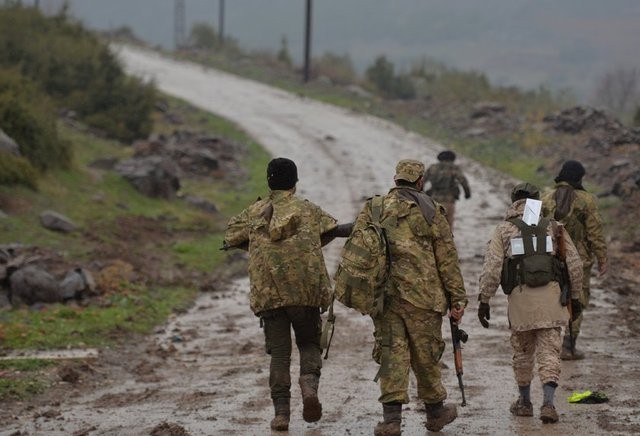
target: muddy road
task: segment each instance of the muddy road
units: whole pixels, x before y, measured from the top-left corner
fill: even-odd
[[[19,411],[1,434],[141,435],[146,434],[170,434],[214,435],[221,434],[256,435],[270,434],[269,423],[273,413],[268,388],[268,361],[259,324],[248,308],[248,279],[233,281],[224,292],[203,294],[189,312],[176,316],[139,344],[103,352],[92,370],[102,376],[96,386],[80,385],[70,388],[52,404]],[[615,296],[596,285],[580,344],[589,355],[585,361],[563,363],[563,375],[556,397],[561,423],[544,427],[537,418],[542,391],[536,378],[533,387],[535,418],[513,418],[507,410],[517,393],[512,373],[505,296],[497,295],[492,302],[491,329],[482,329],[476,317],[478,279],[485,242],[505,211],[510,180],[472,161],[459,158],[473,189],[473,198],[459,201],[455,233],[470,304],[462,325],[471,337],[463,350],[467,407],[458,409],[459,418],[441,434],[626,434],[640,431],[639,339],[632,337],[626,325],[618,319]],[[155,79],[160,90],[237,122],[276,156],[287,156],[298,162],[300,180],[298,193],[322,206],[341,221],[353,220],[365,198],[390,188],[396,161],[402,158],[415,158],[431,164],[442,146],[384,121],[313,101],[246,80],[195,65],[178,63],[138,49],[120,48],[120,55],[130,72]],[[337,307],[337,325],[329,359],[324,362],[320,391],[325,413],[321,421],[310,425],[302,420],[298,385],[292,387],[292,417],[289,434],[310,436],[347,435],[370,435],[381,416],[378,387],[372,380],[378,367],[371,361],[372,327],[370,320],[342,307]],[[404,409],[404,435],[425,435],[423,406],[414,398]],[[569,405],[565,399],[572,390],[598,389],[607,393],[612,401],[601,405]],[[461,403],[454,370],[444,369],[443,374],[450,402]],[[325,249],[330,271],[334,271],[341,244],[338,240]],[[452,368],[451,347],[448,343],[443,360]],[[445,322],[444,338],[450,335]],[[298,369],[294,352],[293,371]]]

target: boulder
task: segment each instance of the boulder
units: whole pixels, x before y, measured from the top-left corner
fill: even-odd
[[[217,213],[218,209],[214,204],[205,199],[189,194],[184,197],[185,202],[199,209],[209,213]]]
[[[40,219],[42,226],[48,229],[65,233],[71,232],[77,229],[77,225],[67,217],[59,213],[50,210],[46,210],[40,214]]]
[[[75,268],[67,273],[65,277],[60,284],[60,293],[63,299],[68,299],[79,298],[84,293],[89,293],[93,294],[95,290],[95,282],[92,275],[88,270],[81,268]]]
[[[28,265],[19,269],[12,274],[9,279],[11,292],[11,303],[15,306],[22,304],[32,305],[37,302],[49,303],[62,302],[63,300],[58,282],[45,270],[33,265]]]
[[[178,168],[174,162],[168,158],[161,156],[147,156],[145,157],[133,158],[120,162],[115,168],[116,172],[128,181],[140,192],[149,197],[170,199],[175,198],[176,193],[180,187],[180,183],[178,175]]]
[[[471,112],[470,116],[474,119],[476,118],[489,117],[499,113],[503,113],[506,112],[506,106],[500,103],[487,101],[488,102],[479,102],[474,105]]]
[[[8,152],[17,156],[21,155],[19,145],[0,128],[0,151],[2,150]]]

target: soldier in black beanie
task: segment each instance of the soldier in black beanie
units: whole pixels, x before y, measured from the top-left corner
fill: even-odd
[[[583,279],[581,303],[586,310],[590,300],[590,282],[591,270],[596,260],[600,276],[604,275],[608,268],[607,250],[601,217],[598,211],[597,200],[593,194],[587,192],[581,183],[586,172],[584,166],[576,160],[568,160],[563,164],[559,173],[555,180],[556,184],[552,191],[545,194],[542,199],[544,216],[560,221],[565,227],[578,251],[583,264]],[[562,360],[577,360],[582,359],[586,356],[583,351],[576,348],[576,340],[579,335],[585,311],[570,321],[569,328],[572,334],[566,328],[561,355]]]
[[[275,158],[270,161],[267,167],[267,179],[268,185],[271,190],[288,190],[293,188],[298,181],[298,177],[296,164],[292,160],[285,158]]]

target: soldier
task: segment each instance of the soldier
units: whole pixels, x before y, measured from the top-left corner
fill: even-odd
[[[562,266],[555,255],[560,240],[559,235],[563,237],[566,254],[566,266],[570,277],[572,309],[579,313],[582,274],[581,263],[578,253],[565,229],[554,221],[543,219],[535,226],[529,226],[521,220],[527,198],[539,199],[539,190],[528,182],[515,186],[511,194],[512,205],[507,211],[505,220],[497,226],[486,249],[480,283],[478,316],[482,326],[488,329],[490,316],[489,300],[495,295],[499,283],[508,297],[508,316],[513,352],[512,364],[520,396],[511,406],[509,411],[516,416],[533,416],[533,407],[530,396],[530,384],[533,378],[534,358],[537,362],[544,395],[539,417],[545,424],[558,422],[558,415],[553,404],[554,394],[559,381],[560,369],[561,327],[567,324],[569,316],[566,308],[562,306],[558,272]],[[514,254],[515,238],[521,238],[524,249],[521,255]],[[547,235],[551,237],[551,247],[546,246]]]
[[[442,317],[451,306],[450,315],[457,321],[461,320],[467,300],[451,230],[446,220],[444,209],[423,192],[425,166],[417,160],[401,160],[396,166],[395,185],[382,200],[381,226],[385,228],[390,247],[391,269],[386,289],[384,313],[373,319],[375,343],[373,357],[380,366],[379,376],[381,393],[379,400],[383,406],[383,422],[377,423],[375,435],[400,435],[402,404],[408,403],[409,368],[413,369],[418,385],[418,396],[425,404],[428,430],[438,431],[457,417],[456,405],[442,403],[448,395],[441,381],[439,362],[445,346],[441,332]],[[369,199],[357,218],[354,230],[372,221],[372,205]]]
[[[308,422],[318,421],[322,414],[322,407],[317,394],[321,369],[321,323],[320,312],[326,310],[331,298],[331,289],[321,247],[336,236],[345,237],[350,235],[352,224],[337,226],[336,220],[313,203],[296,197],[297,168],[294,162],[285,158],[275,158],[267,166],[267,177],[270,193],[268,198],[259,200],[230,220],[225,236],[225,247],[245,248],[249,250],[250,305],[253,312],[259,317],[264,330],[267,351],[271,356],[269,383],[276,416],[271,422],[271,429],[278,431],[288,431],[290,415],[290,391],[291,327],[294,331],[300,356],[300,376],[299,380],[303,402],[303,419]]]
[[[465,194],[465,199],[469,199],[471,195],[470,187],[466,178],[459,167],[454,162],[456,158],[456,154],[449,149],[438,154],[437,158],[439,162],[430,166],[427,170],[424,177],[425,185],[428,181],[431,185],[427,192],[434,200],[440,203],[445,207],[447,219],[451,227],[453,227],[455,208],[455,202],[458,200],[460,192],[459,185],[461,185]]]
[[[603,276],[607,270],[607,249],[604,237],[601,218],[598,211],[595,197],[583,188],[582,179],[585,174],[585,170],[581,163],[570,159],[564,163],[558,175],[555,179],[556,185],[553,190],[543,195],[543,214],[563,223],[574,243],[583,262],[582,306],[588,308],[590,297],[590,277],[595,258],[597,259],[599,275]],[[575,341],[580,333],[580,329],[584,314],[579,315],[570,323],[571,335],[568,328],[565,332],[561,356],[563,360],[576,360],[584,358],[584,352],[575,349]]]

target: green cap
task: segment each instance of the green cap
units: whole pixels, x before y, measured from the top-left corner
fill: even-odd
[[[529,198],[538,200],[540,198],[540,194],[539,190],[535,185],[524,182],[516,185],[513,189],[511,193],[511,201],[514,202],[518,200],[523,199]]]
[[[423,163],[419,161],[410,159],[406,159],[398,162],[396,169],[396,173],[393,180],[404,180],[411,183],[417,181],[419,177],[423,175],[425,171],[425,167]]]

